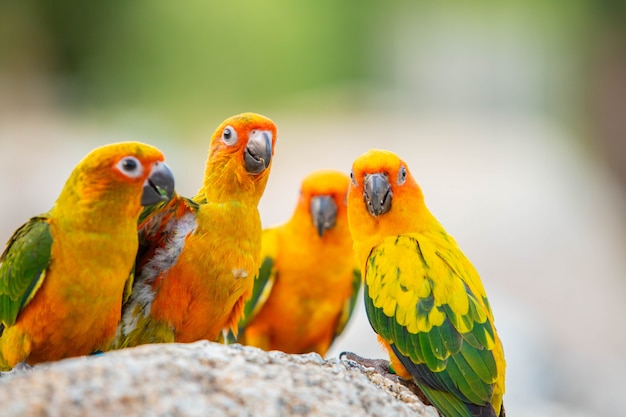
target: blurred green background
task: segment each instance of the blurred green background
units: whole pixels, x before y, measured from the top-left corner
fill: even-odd
[[[406,1],[357,0],[304,2],[235,0],[231,2],[191,0],[181,4],[161,0],[111,1],[88,4],[78,1],[6,0],[0,1],[0,70],[2,98],[11,107],[32,105],[33,96],[86,117],[135,125],[158,120],[177,134],[223,119],[223,115],[254,108],[258,111],[353,111],[368,106],[411,105],[430,109],[524,111],[565,122],[611,165],[625,185],[626,168],[619,156],[626,154],[624,112],[626,89],[626,2],[613,0],[531,1],[452,1],[441,3]]]
[[[127,108],[136,108],[153,117],[167,116],[168,121],[178,128],[202,123],[211,112],[237,112],[242,107],[281,107],[285,101],[305,92],[356,83],[373,78],[367,57],[371,51],[371,31],[376,28],[375,17],[383,3],[361,4],[355,1],[339,2],[326,1],[297,3],[279,0],[262,2],[246,1],[225,2],[192,0],[178,5],[168,1],[113,1],[87,4],[77,1],[48,2],[44,1],[6,2],[0,20],[3,33],[3,72],[21,82],[27,82],[30,77],[51,81],[53,98],[72,109],[116,117]]]
[[[0,71],[4,88],[16,94],[4,100],[27,100],[32,88],[45,88],[51,102],[81,114],[115,121],[134,109],[148,119],[166,120],[175,131],[185,131],[201,124],[212,114],[229,114],[245,108],[286,110],[297,104],[297,111],[350,110],[381,104],[372,94],[394,92],[414,106],[481,108],[532,112],[574,124],[580,137],[593,136],[609,143],[620,132],[610,112],[624,102],[626,61],[625,2],[608,0],[536,1],[452,1],[441,3],[406,1],[357,0],[304,2],[235,0],[231,2],[191,0],[181,4],[161,0],[111,1],[88,4],[79,1],[5,0],[0,1]],[[397,105],[398,97],[388,97]]]
[[[0,219],[0,240],[6,240],[28,217],[49,209],[74,164],[93,147],[112,141],[139,139],[163,148],[182,194],[192,195],[200,184],[209,135],[220,121],[238,112],[255,111],[273,118],[280,130],[271,177],[259,210],[266,226],[287,220],[295,203],[301,178],[314,169],[329,167],[348,171],[352,160],[370,147],[387,148],[401,154],[424,189],[430,208],[460,243],[483,277],[508,359],[506,410],[517,416],[563,416],[626,415],[622,376],[626,373],[626,334],[621,331],[626,305],[626,2],[605,0],[436,2],[363,0],[292,2],[284,0],[185,1],[142,0],[97,2],[26,0],[0,0]],[[368,356],[383,356],[361,309],[332,354],[348,349]]]

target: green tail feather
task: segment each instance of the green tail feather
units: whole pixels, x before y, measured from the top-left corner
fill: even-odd
[[[429,388],[419,384],[420,389],[437,409],[443,417],[498,417],[490,403],[485,406],[478,406],[474,404],[468,404],[463,402],[453,395],[453,394]]]

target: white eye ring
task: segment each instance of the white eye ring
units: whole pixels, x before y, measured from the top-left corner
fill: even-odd
[[[235,145],[238,141],[238,136],[237,132],[233,127],[228,125],[224,129],[222,135],[222,140],[226,145],[231,146]]]
[[[398,174],[397,184],[399,185],[403,185],[406,181],[407,175],[407,171],[405,167],[403,166],[401,166],[399,171]]]
[[[121,159],[117,164],[117,169],[124,175],[130,178],[137,178],[141,176],[143,172],[143,167],[139,160],[132,156],[128,156]]]
[[[356,179],[354,175],[353,171],[350,172],[350,177],[352,185],[357,186],[358,184],[357,185]]]

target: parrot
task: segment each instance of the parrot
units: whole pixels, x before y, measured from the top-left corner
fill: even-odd
[[[21,364],[25,366],[88,354],[105,349],[115,334],[122,310],[123,297],[127,296],[132,282],[135,257],[138,249],[137,224],[142,205],[150,205],[168,199],[174,191],[174,179],[161,151],[152,146],[137,142],[122,142],[96,148],[83,158],[72,171],[52,209],[46,213],[31,218],[13,234],[0,258],[0,370],[7,371]]]
[[[145,208],[139,220],[138,229],[140,245],[136,261],[136,277],[131,295],[123,309],[123,316],[111,347],[116,349],[149,343],[192,342],[200,340],[224,341],[229,328],[236,332],[246,301],[252,295],[253,281],[260,264],[261,238],[262,229],[258,205],[269,177],[278,128],[270,118],[254,113],[243,113],[227,119],[220,124],[211,137],[203,182],[197,193],[192,199],[175,194],[171,199]]]
[[[357,158],[353,163],[347,201],[349,227],[354,243],[355,256],[362,271],[366,312],[370,323],[380,342],[389,354],[392,371],[417,385],[444,417],[504,416],[503,397],[505,390],[505,362],[503,348],[494,325],[493,314],[483,285],[477,272],[452,238],[426,207],[423,194],[404,161],[394,153],[384,150],[372,149]]]
[[[295,211],[288,222],[279,226],[265,229],[262,236],[262,264],[256,277],[252,298],[245,305],[245,317],[240,323],[240,343],[268,350],[280,350],[287,353],[302,353],[315,352],[324,356],[335,338],[343,331],[353,311],[361,284],[360,271],[354,261],[351,238],[347,223],[346,202],[347,191],[350,180],[346,174],[332,170],[319,170],[309,175],[302,181],[300,195]]]

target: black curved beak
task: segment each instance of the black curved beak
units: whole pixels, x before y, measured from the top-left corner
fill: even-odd
[[[155,204],[162,201],[167,201],[173,196],[175,185],[174,176],[165,162],[156,162],[153,166],[152,172],[145,182],[143,188],[143,192],[141,200],[141,204],[144,206]]]
[[[319,236],[322,237],[325,231],[331,229],[335,226],[337,217],[337,206],[334,200],[331,196],[322,195],[320,196],[311,197],[310,206],[311,218]]]
[[[261,130],[253,130],[250,135],[244,153],[245,168],[247,172],[254,175],[259,174],[269,167],[272,156],[272,132]]]
[[[366,175],[364,182],[364,201],[368,211],[372,216],[377,217],[388,212],[391,208],[392,204],[392,192],[390,184],[387,178],[384,174],[377,173]]]

